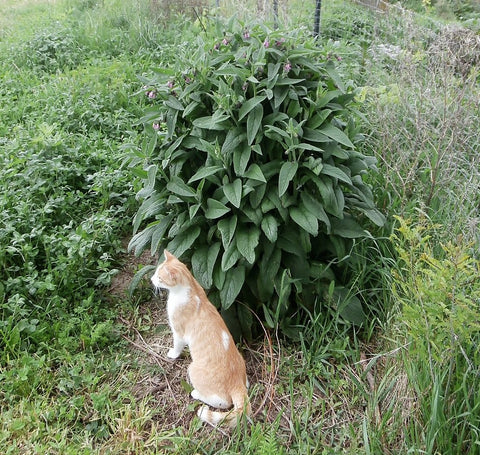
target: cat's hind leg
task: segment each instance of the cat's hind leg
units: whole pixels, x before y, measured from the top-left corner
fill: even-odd
[[[194,389],[191,393],[192,398],[199,400],[214,408],[221,409],[227,409],[231,407],[232,403],[230,403],[216,394],[205,396],[201,394],[198,390]]]

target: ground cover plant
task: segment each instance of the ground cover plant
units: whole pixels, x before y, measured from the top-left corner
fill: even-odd
[[[141,156],[154,134],[152,124],[158,120],[158,100],[145,95],[157,86],[141,87],[153,78],[152,67],[170,68],[172,78],[183,64],[179,57],[196,50],[196,36],[219,36],[207,11],[175,21],[174,11],[165,23],[159,3],[79,0],[4,2],[0,5],[0,293],[0,452],[8,454],[147,453],[215,454],[220,453],[361,453],[479,453],[478,331],[478,145],[479,90],[474,47],[458,48],[475,37],[463,30],[458,35],[433,16],[417,15],[395,5],[392,14],[379,15],[347,2],[323,1],[320,62],[334,61],[338,77],[355,97],[346,108],[366,140],[358,142],[347,125],[334,123],[356,145],[361,156],[376,156],[379,173],[371,169],[365,178],[382,213],[388,215],[384,240],[355,240],[355,258],[347,270],[349,284],[367,309],[367,323],[357,329],[330,304],[328,313],[310,312],[294,343],[263,322],[261,342],[241,344],[250,376],[254,421],[229,434],[199,426],[185,380],[187,362],[167,363],[165,356],[171,341],[161,299],[153,298],[148,283],[142,282],[131,297],[125,292],[137,271],[156,261],[147,251],[138,258],[125,254],[139,202],[136,198],[152,163]],[[279,2],[278,36],[311,20],[314,4]],[[238,13],[246,20],[258,15],[273,29],[273,14],[266,2],[246,2]],[[224,2],[211,12],[227,16],[235,5]],[[140,117],[153,105],[146,136]],[[138,155],[135,168],[126,166],[134,149]],[[280,132],[267,140],[282,144]],[[168,133],[167,120],[159,132]],[[326,227],[318,219],[318,232]],[[248,124],[248,113],[239,123]]]

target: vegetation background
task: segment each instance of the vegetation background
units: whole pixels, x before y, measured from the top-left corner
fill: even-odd
[[[309,316],[295,342],[283,340],[274,327],[265,330],[264,341],[244,348],[253,382],[254,423],[240,425],[231,435],[201,427],[193,412],[195,404],[188,399],[184,365],[169,365],[160,354],[170,340],[147,283],[128,296],[120,284],[150,260],[125,255],[145,173],[128,164],[132,151],[146,146],[142,117],[150,102],[141,82],[161,67],[174,68],[179,55],[187,55],[198,34],[214,34],[215,17],[228,17],[234,9],[241,22],[259,19],[282,30],[295,29],[310,40],[315,2],[279,1],[276,20],[272,2],[176,2],[96,0],[1,0],[0,11],[0,451],[5,454],[152,453],[233,453],[480,454],[480,321],[479,238],[480,201],[479,104],[480,19],[477,1],[394,2],[386,11],[375,11],[353,3],[333,0],[323,1],[319,47],[336,60],[336,69],[342,79],[356,88],[356,124],[367,138],[359,147],[363,154],[376,157],[378,171],[368,175],[377,206],[388,219],[384,230],[376,232],[374,243],[360,243],[356,286],[376,296],[365,295],[367,320],[359,326],[347,321],[335,306]]]

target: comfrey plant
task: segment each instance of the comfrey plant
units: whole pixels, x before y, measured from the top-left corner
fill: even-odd
[[[314,309],[322,290],[335,288],[339,283],[332,264],[347,256],[353,239],[368,235],[364,229],[366,220],[382,226],[384,219],[374,205],[371,190],[362,177],[374,166],[374,159],[355,150],[355,142],[362,139],[355,128],[351,107],[355,95],[340,79],[333,64],[311,40],[257,26],[227,32],[213,44],[199,41],[180,70],[158,70],[155,80],[146,81],[146,93],[151,105],[143,119],[146,125],[145,145],[132,160],[144,177],[144,185],[137,197],[142,201],[134,220],[135,233],[129,247],[139,253],[149,245],[153,254],[166,249],[191,264],[195,276],[227,317],[231,311],[245,333],[250,331],[252,317],[247,306],[257,312],[262,309],[267,326],[279,325],[287,332],[296,322],[299,308]]]

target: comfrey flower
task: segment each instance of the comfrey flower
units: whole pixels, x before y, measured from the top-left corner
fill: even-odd
[[[250,34],[248,30],[245,30],[243,34],[243,38],[247,40],[248,39],[250,39]]]
[[[215,43],[214,48],[214,50],[218,50],[220,47],[221,46],[217,43]]]
[[[290,62],[288,62],[284,65],[283,69],[284,73],[288,73],[292,68],[292,66]]]
[[[229,40],[228,42],[227,38],[225,38],[222,40],[222,44],[225,46],[227,46],[229,44]]]
[[[268,48],[270,46],[270,42],[268,38],[265,39],[263,44],[265,48]]]
[[[173,81],[169,81],[167,82],[167,86],[169,89],[173,89],[174,85],[174,82]]]
[[[155,131],[159,131],[160,129],[160,123],[156,122],[155,121],[152,125],[152,127]]]
[[[156,97],[156,91],[152,90],[152,91],[147,92],[147,95],[149,99],[155,99]]]

